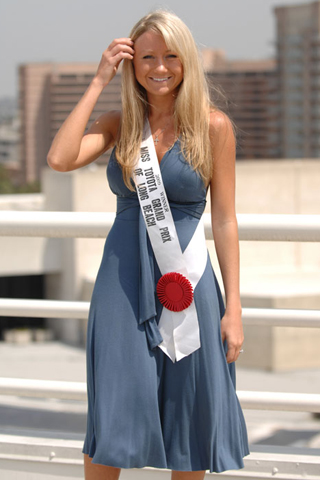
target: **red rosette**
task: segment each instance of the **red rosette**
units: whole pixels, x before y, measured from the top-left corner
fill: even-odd
[[[159,299],[163,306],[169,310],[176,312],[181,311],[189,307],[193,300],[193,289],[191,284],[189,280],[183,275],[179,273],[175,272],[169,272],[161,277],[158,282],[156,291]]]

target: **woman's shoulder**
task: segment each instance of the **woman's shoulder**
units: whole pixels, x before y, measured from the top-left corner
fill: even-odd
[[[121,118],[121,111],[117,110],[111,110],[101,115],[95,120],[94,124],[95,130],[99,130],[101,133],[110,132],[113,140],[112,145],[116,142],[119,134]]]
[[[229,117],[226,113],[218,109],[215,109],[210,111],[210,120],[209,118],[210,133],[214,134],[215,133],[226,131],[231,128],[233,131],[233,126],[232,122]]]
[[[216,145],[222,140],[231,139],[229,140],[235,141],[235,125],[227,114],[220,110],[217,109],[210,112],[209,129],[210,138],[212,143]]]
[[[210,139],[213,155],[216,159],[221,156],[221,152],[226,151],[234,151],[236,143],[235,127],[232,121],[227,114],[219,110],[213,110],[210,112],[209,133]]]

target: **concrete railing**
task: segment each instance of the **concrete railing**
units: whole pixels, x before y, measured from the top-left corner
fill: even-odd
[[[51,381],[41,380],[23,379],[0,377],[0,395],[13,395],[26,397],[47,398],[51,398],[68,400],[87,401],[86,384],[81,382]],[[293,411],[316,412],[320,412],[320,394],[301,394],[293,393],[254,391],[236,391],[242,407],[246,409],[270,410]]]
[[[4,316],[15,317],[19,316],[41,318],[69,318],[86,319],[88,316],[90,303],[81,301],[34,300],[26,299],[22,299],[0,298],[0,315]],[[320,327],[320,310],[284,309],[248,308],[242,308],[242,321],[244,325],[269,326],[304,327],[309,327],[311,328]]]
[[[6,480],[21,479],[27,480],[51,478],[83,478],[81,447],[83,442],[0,435],[0,474],[4,471]],[[12,212],[0,211],[0,236],[64,237],[103,238],[107,235],[114,219],[114,214],[104,213],[36,212]],[[320,480],[320,457],[308,453],[253,451],[249,457],[245,458],[245,468],[241,470],[211,475],[227,479],[280,478],[284,480],[306,478],[314,480]],[[320,215],[238,215],[239,240],[272,241],[320,242]],[[0,299],[0,315],[63,318],[87,318],[89,302],[67,302],[46,300]],[[75,382],[60,382],[20,379],[0,378],[0,394],[37,397],[82,400],[86,399],[86,384]],[[257,409],[320,412],[320,395],[273,392],[261,392],[237,391],[242,408]],[[306,327],[320,327],[320,311],[246,308],[243,312],[243,324]],[[123,471],[121,478],[133,480],[140,478],[169,479],[169,472],[152,469],[144,469],[140,471]],[[209,214],[204,214],[206,239],[212,239],[212,234]]]
[[[105,238],[109,231],[115,217],[114,213],[80,212],[36,212],[0,211],[0,236],[58,237]],[[320,242],[320,215],[251,214],[237,214],[240,240],[262,241]],[[210,214],[203,214],[206,236],[208,240],[212,239],[212,234]]]

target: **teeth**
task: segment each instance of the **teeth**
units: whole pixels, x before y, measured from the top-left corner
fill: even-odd
[[[153,80],[159,82],[166,81],[170,78],[168,77],[164,78],[153,78]]]

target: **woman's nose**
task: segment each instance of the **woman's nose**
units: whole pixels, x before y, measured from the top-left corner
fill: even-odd
[[[159,58],[158,57],[156,66],[155,68],[160,71],[165,70],[166,70],[165,60],[161,58]]]

